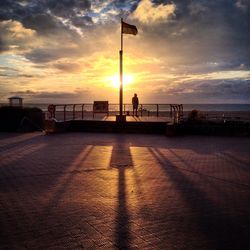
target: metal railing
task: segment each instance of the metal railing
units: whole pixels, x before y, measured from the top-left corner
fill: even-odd
[[[46,119],[56,119],[60,121],[85,119],[90,117],[93,113],[93,104],[87,103],[82,104],[61,104],[49,105],[46,114]],[[173,122],[176,123],[180,122],[183,118],[183,104],[140,104],[138,110],[138,115],[142,117],[145,116],[168,117],[172,118]],[[112,104],[112,103],[108,105],[108,111],[109,115],[114,115],[119,114],[119,104]],[[124,103],[123,106],[123,110],[124,114],[131,115],[133,114],[133,108],[132,104],[128,104]]]

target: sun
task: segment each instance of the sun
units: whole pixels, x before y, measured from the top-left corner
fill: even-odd
[[[107,78],[107,79],[110,83],[112,87],[117,88],[119,88],[120,84],[120,79],[119,75],[114,75]],[[131,75],[123,75],[123,85],[127,85],[131,84],[134,80],[134,77]]]

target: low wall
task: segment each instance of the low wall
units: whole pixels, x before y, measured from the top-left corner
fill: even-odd
[[[250,123],[244,122],[227,122],[223,123],[211,122],[200,122],[202,123],[194,122],[187,122],[180,124],[176,125],[176,134],[181,135],[205,135],[226,136],[250,136]]]
[[[124,122],[118,123],[114,121],[81,120],[70,120],[72,121],[60,122],[52,121],[46,122],[46,129],[47,133],[72,132],[84,132],[117,133],[131,133],[154,134],[162,134],[168,136],[198,135],[215,136],[250,136],[250,123],[236,122],[217,123],[213,122],[184,122],[179,124],[175,124],[163,122]]]
[[[53,121],[46,121],[46,129],[47,133],[68,132],[90,132],[113,133],[132,133],[155,134],[165,134],[166,126],[166,122],[132,122],[118,123],[114,121],[108,121],[86,120],[74,120],[63,122],[58,122],[51,120]]]

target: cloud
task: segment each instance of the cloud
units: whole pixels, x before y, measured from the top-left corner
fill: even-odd
[[[91,1],[85,0],[70,0],[72,1],[66,0],[59,0],[61,1],[55,0],[47,0],[49,1],[45,1],[47,6],[54,15],[67,18],[76,14],[80,14],[83,10],[85,11],[91,8]]]
[[[191,2],[188,7],[190,14],[191,15],[202,15],[208,11],[208,8],[201,2]]]
[[[150,0],[142,0],[138,5],[136,9],[131,16],[132,19],[136,19],[143,23],[148,24],[152,24],[162,22],[167,22],[170,18],[174,16],[175,14],[176,7],[174,3],[154,5]]]
[[[30,61],[37,64],[46,63],[52,62],[61,59],[76,60],[82,56],[87,56],[93,52],[93,46],[91,40],[81,39],[75,41],[75,37],[67,37],[67,34],[61,33],[56,35],[48,36],[40,40],[41,45],[23,54],[24,57]],[[101,49],[101,45],[100,47],[97,49]]]
[[[70,55],[71,53],[70,51],[64,50],[60,48],[49,48],[45,47],[40,49],[35,49],[30,52],[26,53],[25,56],[27,59],[35,63],[45,63],[56,60],[62,57],[66,56],[66,54]]]
[[[31,40],[35,37],[36,33],[34,30],[25,28],[20,22],[11,20],[7,20],[9,21],[4,21],[0,22],[0,34],[2,34],[0,40],[0,53],[6,51],[13,49],[16,50],[24,50],[29,48],[32,44],[31,45]]]
[[[6,0],[1,0],[0,16],[0,20],[6,20],[13,19],[17,20],[20,16],[22,16],[26,15],[27,11],[26,8],[24,8],[20,5],[18,1]]]
[[[37,102],[38,101],[44,102],[44,100],[49,101],[55,103],[58,101],[60,103],[78,102],[81,103],[82,98],[86,97],[90,95],[90,91],[88,90],[80,89],[76,89],[73,91],[36,91],[32,90],[16,91],[12,91],[7,94],[10,95],[17,95],[22,97],[27,101],[32,100]]]
[[[170,88],[165,88],[163,87],[156,90],[146,97],[155,101],[159,103],[164,103],[167,99],[169,103],[170,102],[191,103],[197,102],[195,103],[249,103],[250,93],[250,80],[204,80],[200,81],[191,81],[187,84],[183,85],[182,84],[174,86]]]
[[[119,72],[119,59],[118,54],[120,42],[120,17],[126,18],[133,24],[137,25],[139,32],[138,36],[124,36],[124,73],[135,75],[136,83],[130,86],[131,91],[142,92],[153,100],[151,93],[158,95],[157,91],[161,89],[167,92],[168,98],[196,98],[201,101],[212,98],[202,92],[200,88],[208,88],[220,90],[228,88],[229,81],[233,81],[236,85],[243,86],[242,80],[250,78],[245,75],[239,79],[239,71],[250,71],[250,35],[249,31],[250,15],[249,0],[194,0],[190,1],[176,0],[111,0],[105,1],[95,0],[91,1],[79,0],[34,0],[26,1],[1,0],[0,17],[0,63],[3,67],[0,71],[1,82],[0,91],[7,91],[4,85],[13,90],[22,91],[27,88],[38,92],[29,98],[36,98],[40,94],[49,98],[54,94],[55,98],[63,95],[61,88],[67,93],[73,93],[72,98],[77,96],[73,89],[83,85],[91,91],[90,101],[107,96],[117,96],[102,86],[108,86],[105,79]],[[223,75],[230,71],[227,78],[223,80]],[[16,72],[7,68],[19,69]],[[240,86],[239,91],[247,90]],[[217,87],[215,82],[220,83]],[[183,89],[187,90],[184,95]]]
[[[13,95],[30,96],[34,95],[37,93],[35,91],[27,90],[25,91],[19,91],[13,92],[9,92],[9,94]]]
[[[236,6],[237,7],[244,12],[247,12],[249,10],[250,6],[250,1],[248,0],[237,0],[235,4]]]
[[[92,18],[88,16],[74,16],[76,17],[72,17],[71,20],[72,24],[76,26],[81,28],[82,27],[89,26],[94,24]]]
[[[41,77],[41,75],[35,74],[31,74],[31,73],[28,68],[26,71],[24,68],[22,68],[18,69],[13,67],[5,67],[0,66],[0,77],[4,77],[5,78],[4,81],[6,81],[8,79],[17,79],[19,80],[33,78],[37,77]]]
[[[16,69],[11,67],[1,66],[0,67],[0,72],[5,71],[14,71],[15,72],[19,70]]]
[[[166,67],[186,65],[192,70],[193,65],[216,63],[219,65],[226,64],[231,68],[230,64],[238,65],[242,64],[249,65],[250,59],[250,49],[249,45],[250,37],[249,29],[250,15],[242,14],[235,5],[235,1],[228,1],[224,0],[218,1],[208,1],[204,0],[200,1],[185,1],[177,0],[173,3],[176,5],[175,16],[171,18],[171,22],[159,23],[153,27],[149,24],[142,24],[143,32],[141,35],[141,41],[138,50],[142,50],[149,55],[163,59]]]
[[[35,30],[39,33],[42,34],[46,34],[52,32],[57,32],[64,28],[64,26],[61,22],[61,21],[57,19],[53,16],[49,14],[45,13],[37,13],[39,14],[32,15],[28,15],[22,18],[22,22],[25,27]]]
[[[79,63],[63,62],[58,62],[52,65],[55,67],[55,68],[60,70],[61,71],[69,73],[73,73],[80,72],[82,69],[82,65]]]

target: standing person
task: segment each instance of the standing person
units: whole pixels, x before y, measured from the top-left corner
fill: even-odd
[[[134,115],[134,111],[135,111],[137,118],[138,116],[138,112],[139,100],[136,93],[135,93],[133,98],[132,98],[133,112],[133,117]]]

